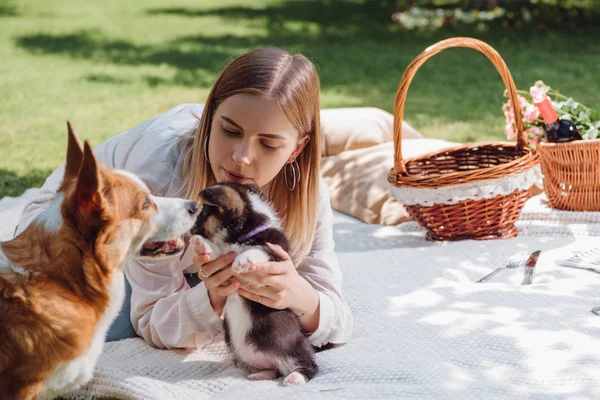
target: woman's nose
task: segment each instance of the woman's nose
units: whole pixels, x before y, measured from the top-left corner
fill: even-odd
[[[236,164],[241,165],[249,165],[251,161],[250,154],[250,147],[248,143],[243,143],[235,150],[232,156],[233,159]]]

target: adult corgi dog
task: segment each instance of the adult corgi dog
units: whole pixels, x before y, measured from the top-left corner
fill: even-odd
[[[133,174],[124,171],[112,170],[97,161],[88,142],[83,147],[68,121],[68,149],[63,181],[52,204],[35,219],[21,234],[9,241],[0,243],[0,397],[7,400],[50,399],[73,390],[89,381],[101,352],[107,331],[120,309],[125,291],[123,265],[130,257],[159,257],[183,252],[184,243],[181,237],[193,227],[198,209],[197,202],[175,199],[159,198],[151,195],[147,186]]]
[[[297,319],[290,309],[274,309],[240,296],[236,292],[227,298],[224,310],[224,331],[226,343],[233,356],[235,364],[251,372],[247,379],[254,380],[274,379],[283,375],[283,386],[291,386],[302,385],[314,377],[318,370],[313,349],[308,339],[303,333]],[[247,272],[250,265],[279,259],[266,244],[267,242],[281,246],[285,251],[289,251],[289,242],[281,227],[280,219],[256,184],[243,184],[232,182],[226,182],[204,189],[200,194],[202,209],[191,232],[193,241],[204,241],[212,251],[213,258],[232,251],[238,254],[232,265],[232,270],[236,273]]]

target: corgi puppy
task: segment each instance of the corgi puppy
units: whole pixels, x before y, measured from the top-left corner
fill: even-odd
[[[195,223],[198,206],[196,202],[154,197],[144,183],[134,175],[124,171],[112,170],[97,162],[88,141],[82,146],[68,121],[68,147],[64,178],[53,203],[34,220],[21,234],[9,241],[0,243],[0,397],[6,400],[51,399],[80,387],[91,379],[109,327],[120,310],[125,291],[123,267],[126,260],[133,257],[160,257],[183,252],[184,243],[181,237],[191,229]]]
[[[273,309],[259,303],[249,300],[234,293],[227,298],[224,310],[224,332],[226,342],[236,364],[252,372],[247,378],[252,380],[275,379],[279,375],[284,376],[283,386],[304,384],[316,374],[317,366],[313,348],[304,334],[296,317],[289,309]],[[191,233],[202,237],[193,236],[191,240],[204,240],[215,258],[232,251],[238,254],[232,265],[234,273],[247,272],[250,265],[280,259],[266,246],[267,242],[280,245],[285,251],[289,251],[288,239],[282,231],[279,218],[256,184],[247,185],[231,182],[227,182],[207,188],[200,193],[202,207]]]

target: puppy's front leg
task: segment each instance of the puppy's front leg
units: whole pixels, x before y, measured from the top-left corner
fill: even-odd
[[[262,249],[257,247],[248,250],[238,255],[234,261],[232,265],[232,271],[236,274],[244,273],[249,272],[250,267],[266,262],[270,260],[269,255]]]
[[[212,259],[218,258],[222,255],[222,251],[214,244],[201,236],[197,235],[193,235],[190,240],[191,244],[194,248],[196,254],[202,254],[203,252],[199,250],[204,248],[206,249],[203,253],[210,254]]]

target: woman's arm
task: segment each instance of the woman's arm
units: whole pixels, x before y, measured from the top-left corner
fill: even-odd
[[[189,246],[184,257],[170,257],[160,260],[130,260],[127,264],[125,269],[127,277],[132,287],[131,308],[131,321],[135,331],[149,343],[159,348],[200,347],[211,340],[222,331],[222,322],[212,308],[206,289],[203,284],[190,288],[184,277],[183,270],[192,263],[193,251],[193,246]]]
[[[334,251],[333,228],[333,212],[330,206],[328,188],[321,178],[320,188],[319,215],[312,248],[309,254],[297,269],[298,273],[313,287],[319,296],[318,317],[318,327],[309,337],[312,345],[319,347],[329,343],[339,344],[348,342],[351,336],[353,327],[353,318],[350,310],[342,295],[342,274]]]
[[[278,255],[279,261],[271,261],[251,266],[248,272],[240,273],[242,285],[237,292],[242,296],[270,307],[278,309],[288,308],[296,315],[303,330],[310,334],[310,340],[313,345],[320,347],[328,343],[344,343],[349,340],[352,330],[353,320],[348,306],[344,301],[341,294],[341,275],[334,249],[332,226],[333,226],[333,213],[329,203],[327,187],[321,179],[320,186],[320,199],[318,220],[313,243],[311,250],[300,266],[295,267],[289,255],[278,245],[268,244],[271,250]]]

